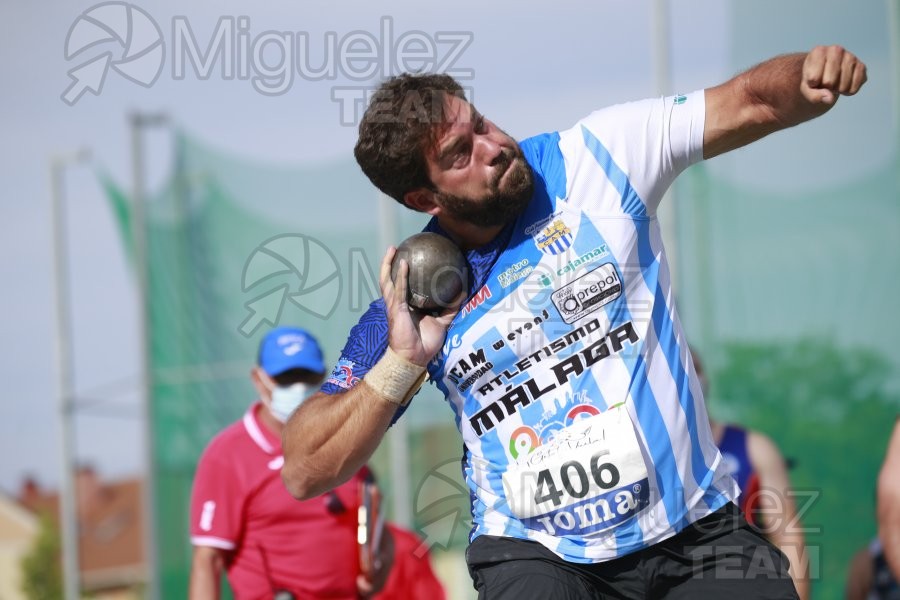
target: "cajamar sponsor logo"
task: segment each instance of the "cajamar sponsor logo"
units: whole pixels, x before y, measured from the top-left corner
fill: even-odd
[[[570,273],[574,273],[578,268],[582,266],[609,255],[608,245],[602,244],[571,260],[555,271],[557,278]],[[544,287],[550,286],[553,282],[553,278],[550,273],[546,272],[540,275],[538,279],[539,283]]]

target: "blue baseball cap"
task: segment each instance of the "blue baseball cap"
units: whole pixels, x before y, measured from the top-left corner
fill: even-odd
[[[304,329],[293,327],[284,326],[275,328],[265,335],[260,344],[258,358],[258,364],[269,376],[276,376],[292,369],[304,369],[318,373],[325,373],[322,351],[314,337]]]

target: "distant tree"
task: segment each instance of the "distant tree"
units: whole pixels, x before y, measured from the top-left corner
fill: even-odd
[[[28,600],[63,600],[63,583],[61,559],[61,541],[58,529],[54,522],[46,515],[41,515],[39,534],[31,550],[22,560],[23,583],[22,589]]]

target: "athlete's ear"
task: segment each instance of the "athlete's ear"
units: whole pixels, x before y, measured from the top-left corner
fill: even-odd
[[[412,209],[421,212],[434,216],[437,216],[440,212],[440,206],[434,193],[430,190],[426,188],[418,188],[404,194],[403,200],[405,204]]]

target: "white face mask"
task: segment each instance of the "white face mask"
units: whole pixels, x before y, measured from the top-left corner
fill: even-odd
[[[287,387],[274,386],[271,390],[271,399],[270,410],[275,418],[282,423],[286,423],[291,414],[308,398],[316,391],[316,386],[309,384],[301,383],[297,383]]]

